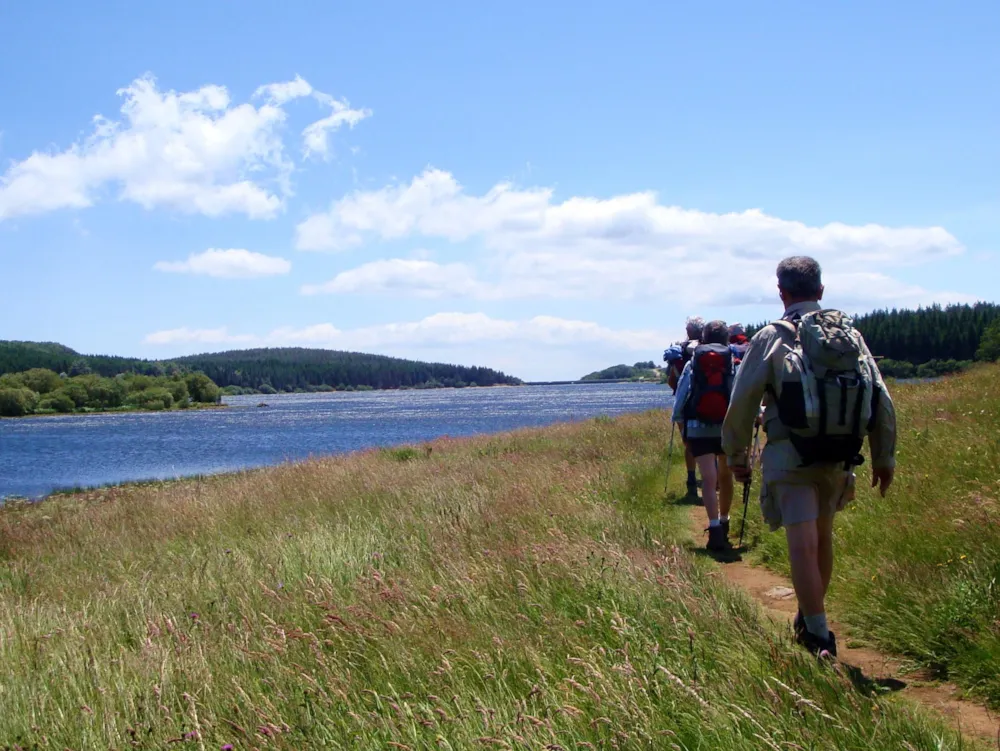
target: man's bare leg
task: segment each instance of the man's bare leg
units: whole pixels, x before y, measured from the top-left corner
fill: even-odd
[[[728,519],[733,502],[734,488],[734,480],[725,455],[720,455],[717,457],[718,475],[719,499],[719,512],[722,519]]]
[[[798,601],[800,610],[804,616],[814,616],[825,613],[824,598],[826,589],[819,561],[819,533],[817,521],[813,520],[786,526],[792,582]]]
[[[713,454],[707,454],[697,458],[696,462],[700,470],[703,481],[702,496],[706,512],[710,523],[719,519],[719,504],[716,489],[717,472],[715,458]]]
[[[696,466],[696,461],[685,441],[685,461],[687,472],[687,488],[689,495],[697,495],[697,489],[695,472]]]
[[[833,525],[834,517],[830,515],[820,515],[816,522],[817,528],[817,555],[818,565],[823,585],[823,591],[824,599],[829,587],[832,577],[834,561],[833,540]]]

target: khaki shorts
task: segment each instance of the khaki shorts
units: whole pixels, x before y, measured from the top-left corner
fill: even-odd
[[[821,516],[832,516],[843,509],[854,497],[855,473],[839,469],[803,469],[784,472],[763,484],[760,501],[762,514],[772,531],[798,523],[814,521]]]

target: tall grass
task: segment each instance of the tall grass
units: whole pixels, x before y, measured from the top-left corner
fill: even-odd
[[[899,452],[895,482],[885,500],[859,480],[859,497],[838,519],[835,529],[836,563],[831,595],[836,615],[879,646],[909,657],[936,677],[951,679],[996,707],[1000,706],[1000,384],[1000,366],[980,366],[967,373],[924,384],[889,384],[898,412]],[[783,536],[762,533],[757,513],[754,531],[758,560],[785,571],[787,559]],[[859,475],[869,480],[871,471],[863,467]]]
[[[753,604],[673,543],[687,527],[678,511],[663,507],[663,463],[668,424],[661,412],[462,441],[439,440],[411,451],[380,451],[234,475],[151,486],[114,488],[0,509],[0,745],[6,748],[379,749],[611,749],[960,748],[959,740],[923,712],[860,688],[796,650]]]

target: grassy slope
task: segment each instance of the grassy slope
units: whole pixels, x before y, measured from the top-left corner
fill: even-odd
[[[173,739],[176,748],[359,749],[606,749],[960,748],[956,738],[909,705],[866,694],[794,649],[746,599],[719,583],[709,567],[670,543],[687,526],[677,509],[663,509],[662,464],[668,424],[661,412],[463,441],[440,440],[424,448],[374,452],[257,472],[151,487],[130,487],[0,510],[0,743],[43,748],[160,748]]]
[[[939,677],[948,677],[1000,707],[1000,468],[1000,366],[981,366],[970,372],[935,383],[890,386],[899,416],[899,449],[896,481],[885,500],[869,489],[870,472],[862,467],[858,498],[838,519],[836,530],[837,561],[831,595],[837,616],[886,649],[909,656]],[[787,570],[787,558],[782,535],[760,535],[756,525],[759,559],[780,570]]]

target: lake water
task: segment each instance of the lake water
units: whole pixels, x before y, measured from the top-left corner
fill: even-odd
[[[38,498],[60,489],[223,472],[366,448],[423,441],[442,436],[466,436],[669,406],[673,396],[666,385],[624,384],[356,392],[320,394],[226,397],[227,409],[205,411],[62,416],[0,420],[0,495]],[[262,400],[271,406],[259,409]]]

